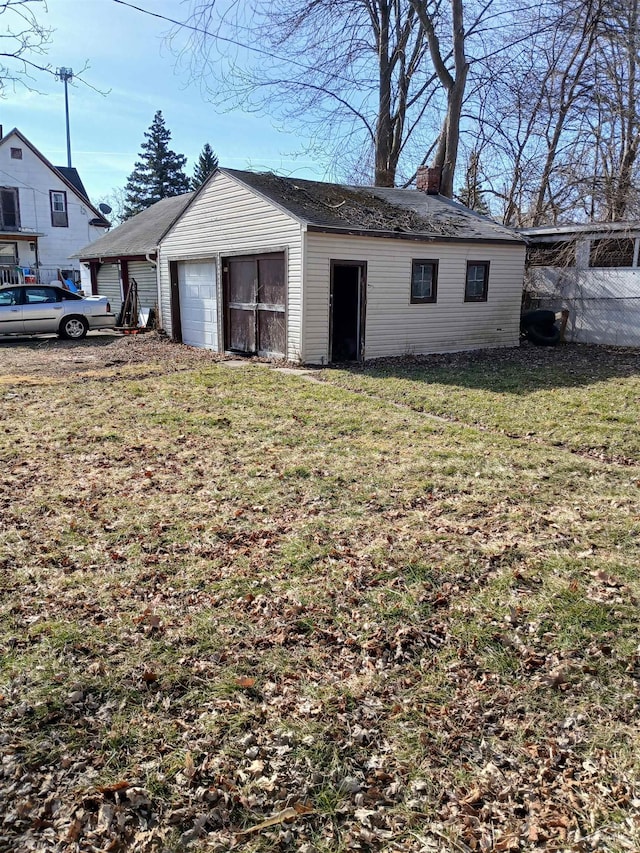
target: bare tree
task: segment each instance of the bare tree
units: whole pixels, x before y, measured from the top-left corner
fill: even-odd
[[[442,193],[452,196],[466,86],[475,60],[486,52],[488,34],[512,26],[513,17],[506,0],[323,0],[232,0],[225,12],[209,0],[192,0],[188,31],[177,27],[171,35],[179,66],[188,71],[215,104],[263,112],[289,129],[303,127],[311,150],[341,174],[350,173],[384,186],[413,179],[417,164],[431,159],[443,168]],[[249,45],[252,53],[258,52],[259,63],[249,68],[246,53],[239,45]],[[465,27],[464,14],[470,23]]]
[[[39,12],[44,14],[47,10],[45,0],[1,0],[0,5],[0,97],[5,95],[7,87],[21,84],[30,87],[34,79],[34,72],[51,72],[51,66],[42,59],[46,53],[51,40],[52,30],[41,24],[37,16]]]
[[[305,149],[341,176],[388,186],[413,180],[418,162],[442,166],[442,193],[452,197],[459,151],[482,153],[484,192],[501,202],[505,223],[523,225],[591,217],[619,217],[629,212],[639,167],[640,126],[636,111],[639,0],[525,0],[514,13],[507,0],[231,0],[223,7],[210,0],[191,0],[188,37],[178,26],[172,37],[179,59],[214,103],[263,112],[289,130],[300,128],[309,141]],[[260,57],[258,63],[247,62],[247,52]]]
[[[337,172],[366,173],[361,163],[372,163],[375,184],[393,186],[401,156],[419,128],[433,93],[434,74],[424,67],[428,52],[426,34],[409,0],[255,0],[249,3],[236,0],[224,15],[210,2],[193,2],[190,25],[201,31],[180,44],[181,31],[175,30],[171,41],[179,54],[178,62],[200,81],[207,97],[219,105],[230,105],[263,112],[288,128],[303,125],[312,152],[333,162]],[[235,48],[229,49],[215,35],[232,32],[235,42],[248,42],[259,55],[259,63],[254,66],[239,62]]]
[[[591,169],[589,149],[593,147],[590,114],[595,83],[594,63],[602,18],[603,0],[561,0],[556,5],[541,5],[536,19],[527,20],[520,49],[509,54],[503,52],[501,74],[488,74],[485,89],[479,97],[487,106],[479,132],[488,149],[483,162],[493,164],[493,179],[490,183],[490,191],[502,200],[505,224],[534,225],[574,217],[584,195],[581,177]]]
[[[486,115],[483,125],[479,127],[482,143],[487,147],[482,161],[491,165],[494,173],[487,189],[502,200],[505,220],[509,224],[529,225],[567,221],[596,220],[617,221],[640,214],[640,194],[636,188],[640,182],[640,115],[637,109],[638,90],[637,67],[640,44],[640,0],[561,0],[555,10],[543,9],[549,26],[541,28],[542,38],[533,34],[522,52],[511,57],[504,74],[493,76],[482,95]]]
[[[549,54],[548,68],[543,93],[546,109],[544,115],[544,132],[547,151],[534,204],[532,224],[537,226],[546,218],[545,214],[548,208],[556,222],[560,212],[551,181],[552,173],[558,161],[562,140],[566,138],[566,127],[575,107],[593,92],[593,81],[590,75],[592,58],[602,12],[600,0],[587,0],[581,8],[582,15],[568,25],[562,20],[555,31],[555,36],[561,41],[555,54]]]
[[[457,194],[457,199],[468,208],[484,215],[488,215],[490,211],[484,197],[484,190],[482,184],[480,157],[479,149],[474,149],[469,152],[466,163],[464,184],[460,188]]]
[[[460,133],[460,121],[469,66],[465,51],[466,41],[462,0],[451,0],[451,36],[452,42],[450,52],[453,58],[453,69],[450,68],[443,53],[441,35],[436,31],[437,17],[440,10],[440,3],[432,3],[427,0],[410,0],[427,35],[431,59],[441,85],[446,95],[446,110],[438,141],[434,164],[442,169],[441,193],[446,196],[453,197],[454,175],[457,161]],[[491,7],[492,3],[488,0],[485,10]]]
[[[633,207],[638,214],[638,194],[635,188],[640,140],[640,116],[637,105],[638,93],[638,58],[640,51],[640,0],[616,0],[610,5],[609,14],[603,23],[598,58],[597,84],[594,99],[595,114],[593,124],[597,172],[593,187],[596,197],[592,206],[602,220],[616,221],[624,219]]]

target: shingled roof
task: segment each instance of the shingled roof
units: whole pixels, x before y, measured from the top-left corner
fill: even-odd
[[[447,198],[412,189],[353,186],[282,177],[271,173],[256,173],[222,168],[221,172],[242,183],[306,224],[309,230],[328,232],[427,240],[463,240],[517,243],[525,241],[518,233]]]
[[[74,167],[56,166],[57,171],[86,199],[89,200],[87,192],[76,168]]]
[[[186,208],[194,193],[186,193],[181,195],[163,199],[120,225],[94,242],[88,245],[72,256],[83,260],[91,258],[107,258],[145,255],[156,251],[160,239]]]

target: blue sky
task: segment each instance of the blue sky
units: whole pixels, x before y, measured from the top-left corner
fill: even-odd
[[[210,143],[223,166],[242,169],[268,170],[310,178],[323,176],[323,170],[306,156],[296,157],[303,141],[274,129],[268,118],[244,112],[222,113],[202,100],[199,89],[174,71],[174,58],[162,40],[171,25],[108,0],[47,0],[48,12],[38,12],[41,22],[55,30],[46,60],[54,67],[70,67],[77,73],[89,62],[90,68],[81,75],[106,96],[79,83],[69,86],[72,162],[79,171],[92,201],[124,186],[156,110],[160,109],[172,134],[172,149],[188,157],[186,172],[190,174],[205,141]],[[0,105],[0,122],[6,132],[16,125],[54,165],[66,165],[66,139],[63,84],[44,73],[31,82],[38,91],[8,90]],[[137,5],[172,18],[183,19],[187,11],[180,0],[133,0]]]

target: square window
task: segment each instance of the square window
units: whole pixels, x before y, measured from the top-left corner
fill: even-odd
[[[410,301],[413,304],[426,303],[435,303],[437,300],[437,284],[438,260],[412,260],[411,296]]]
[[[0,266],[16,266],[18,263],[18,252],[17,243],[0,242]]]
[[[11,159],[23,160],[22,159],[22,148],[12,147],[11,150]]]
[[[483,302],[487,301],[488,290],[489,268],[490,265],[488,261],[468,261],[467,265],[465,289],[464,302]]]

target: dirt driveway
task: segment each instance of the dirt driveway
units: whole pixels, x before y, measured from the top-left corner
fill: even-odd
[[[157,367],[152,371],[166,373],[200,367],[226,360],[235,365],[239,363],[237,358],[174,343],[162,334],[153,332],[134,335],[98,331],[91,332],[81,341],[60,340],[56,335],[45,335],[32,338],[0,338],[0,377],[40,376],[59,377],[66,375],[90,376],[99,371],[114,373],[137,364]],[[618,375],[628,375],[639,370],[640,353],[638,349],[572,344],[555,347],[538,347],[525,342],[518,348],[502,348],[407,357],[367,362],[364,371],[376,370],[382,366],[387,370],[399,369],[442,368],[448,370],[465,369],[480,362],[489,372],[507,364],[516,369],[521,367],[524,377],[533,373],[542,375],[555,368],[564,369],[572,375],[583,378],[609,372]],[[269,359],[253,358],[246,362],[269,363]],[[351,367],[357,373],[364,369],[356,364]],[[285,367],[287,362],[278,362],[272,366]]]
[[[210,352],[172,343],[157,333],[129,335],[107,332],[92,332],[82,341],[61,340],[52,334],[30,338],[0,338],[0,376],[42,375],[47,376],[58,376],[62,374],[80,374],[137,363],[162,362],[168,371],[220,360],[220,356]]]

